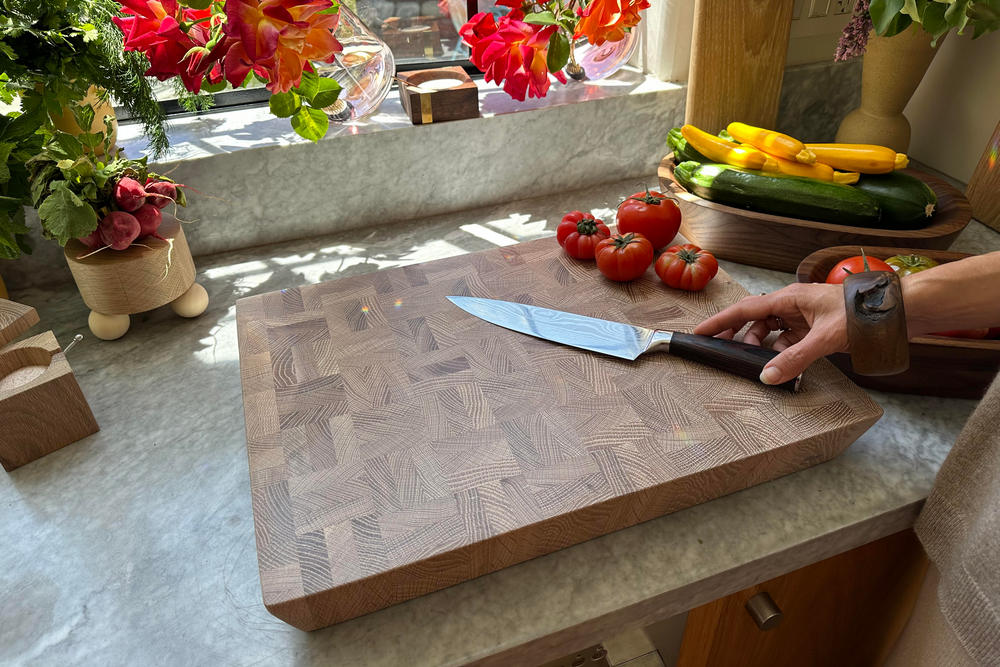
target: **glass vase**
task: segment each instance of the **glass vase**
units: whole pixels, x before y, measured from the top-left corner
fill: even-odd
[[[619,70],[630,60],[636,49],[639,39],[638,31],[634,29],[627,32],[622,40],[614,42],[606,42],[599,46],[592,45],[584,38],[577,40],[573,46],[573,54],[570,64],[566,66],[566,71],[569,76],[578,80],[600,80],[612,75]],[[574,60],[579,69],[574,66]]]
[[[340,3],[338,26],[334,34],[343,47],[343,52],[335,54],[333,63],[318,62],[313,65],[320,76],[332,78],[340,84],[341,91],[336,102],[324,110],[332,120],[340,122],[363,119],[373,114],[388,94],[395,76],[395,62],[391,49],[344,3]]]

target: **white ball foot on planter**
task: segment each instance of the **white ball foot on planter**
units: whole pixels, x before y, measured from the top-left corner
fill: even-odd
[[[209,301],[209,297],[207,292],[204,287],[197,283],[193,283],[187,291],[175,300],[171,302],[170,306],[177,315],[187,318],[192,318],[201,315],[207,308]]]
[[[130,326],[130,316],[125,314],[111,315],[104,314],[96,311],[91,311],[88,318],[88,326],[93,335],[102,340],[114,340],[123,336],[128,330]]]

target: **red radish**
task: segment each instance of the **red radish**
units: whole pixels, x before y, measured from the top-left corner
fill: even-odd
[[[88,236],[79,238],[82,243],[90,249],[93,250],[104,245],[100,233],[100,227],[98,227],[90,234]]]
[[[115,250],[123,250],[129,247],[139,235],[141,229],[139,221],[132,214],[121,211],[114,211],[105,216],[99,226],[100,236],[103,243]]]
[[[159,209],[161,209],[177,199],[177,186],[173,183],[165,181],[148,183],[146,187],[146,192],[148,196],[147,203],[152,205]]]
[[[145,203],[146,193],[141,184],[136,180],[129,177],[122,177],[116,184],[114,190],[114,198],[116,203],[121,210],[130,212],[136,210]]]
[[[138,220],[140,227],[139,237],[143,237],[155,234],[162,221],[162,215],[156,205],[146,203],[131,214]]]

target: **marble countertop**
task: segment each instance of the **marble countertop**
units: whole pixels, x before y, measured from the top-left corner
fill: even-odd
[[[827,463],[323,630],[305,634],[272,617],[262,605],[254,542],[236,342],[235,299],[246,295],[550,236],[565,210],[586,208],[607,216],[635,185],[634,181],[390,226],[198,258],[199,280],[212,296],[211,308],[198,319],[180,320],[167,308],[134,317],[131,331],[118,342],[101,342],[90,336],[68,355],[102,431],[0,478],[0,664],[284,665],[451,665],[477,660],[498,664],[528,664],[561,655],[909,526],[929,490],[937,469],[976,402],[873,393],[886,415],[842,455]],[[53,290],[30,289],[12,296],[37,308],[43,321],[32,332],[51,328],[64,344],[86,328],[87,309],[71,285]],[[722,262],[723,268],[752,292],[774,290],[794,280],[792,275]],[[979,253],[1000,248],[1000,235],[974,221],[952,248]]]

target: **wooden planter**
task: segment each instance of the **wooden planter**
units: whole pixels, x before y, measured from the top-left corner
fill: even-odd
[[[680,233],[691,242],[713,253],[716,257],[754,266],[794,273],[800,262],[809,254],[827,247],[845,245],[947,249],[972,218],[971,207],[963,194],[943,180],[919,171],[908,168],[905,172],[926,182],[938,196],[938,207],[930,225],[917,230],[898,230],[858,227],[806,220],[757,212],[716,203],[687,192],[674,178],[673,155],[669,154],[661,162],[658,173],[662,190],[678,198],[682,214]]]
[[[843,372],[863,387],[890,392],[977,399],[981,398],[1000,369],[1000,340],[983,340],[928,336],[913,337],[910,342],[910,368],[901,374],[886,376],[864,376],[853,373],[849,354],[839,353],[827,357]],[[802,261],[797,270],[797,280],[804,283],[823,282],[834,265],[841,260],[859,254],[858,246],[828,247],[811,254]],[[943,263],[966,258],[969,254],[919,248],[884,247],[864,246],[866,255],[883,259],[899,254],[921,254]]]
[[[83,300],[92,311],[88,320],[91,331],[98,337],[107,340],[119,338],[127,332],[130,322],[129,315],[146,311],[169,304],[178,315],[191,318],[199,315],[207,308],[208,298],[205,289],[195,282],[195,267],[182,227],[176,218],[165,216],[158,232],[165,239],[147,238],[123,251],[105,250],[92,254],[79,240],[71,240],[65,247],[64,253]]]

